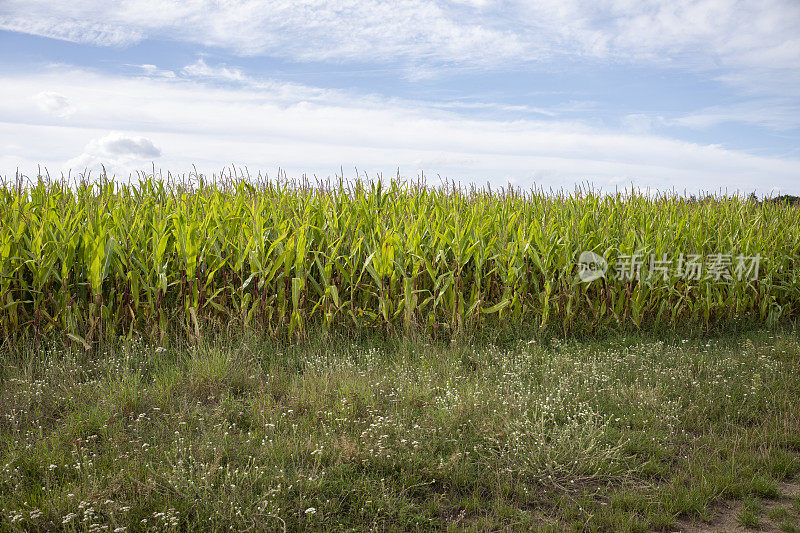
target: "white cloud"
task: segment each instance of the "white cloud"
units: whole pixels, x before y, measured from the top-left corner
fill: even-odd
[[[61,118],[67,118],[75,112],[75,108],[71,104],[67,97],[59,93],[50,91],[43,91],[35,95],[33,99],[41,110],[54,116]]]
[[[800,128],[800,106],[788,100],[774,100],[754,99],[742,102],[701,108],[690,112],[668,117],[660,115],[635,113],[626,115],[621,118],[621,125],[627,132],[644,134],[653,132],[664,126],[675,126],[700,130],[724,124],[738,123],[761,127],[780,133],[788,132],[795,129]]]
[[[156,147],[151,140],[141,137],[129,137],[119,133],[108,135],[102,138],[93,140],[86,148],[100,154],[115,157],[128,157],[140,159],[153,159],[161,156],[161,150]]]
[[[718,146],[705,146],[653,135],[621,133],[576,123],[551,120],[479,120],[419,102],[366,100],[337,93],[318,92],[315,101],[303,97],[316,92],[310,87],[292,101],[288,90],[275,82],[272,89],[243,86],[210,86],[195,80],[157,78],[123,78],[77,70],[56,69],[42,73],[8,75],[0,90],[0,138],[13,138],[22,149],[0,159],[1,172],[12,172],[17,165],[30,170],[39,162],[58,169],[63,165],[78,170],[105,162],[125,170],[150,167],[150,161],[173,171],[188,170],[194,162],[202,171],[214,171],[224,164],[245,164],[254,170],[281,167],[296,175],[305,172],[323,177],[333,175],[341,167],[393,174],[398,165],[405,175],[414,175],[418,170],[475,183],[512,181],[524,187],[534,184],[571,187],[573,183],[589,180],[600,186],[611,186],[611,180],[623,175],[642,186],[696,190],[699,184],[708,189],[723,188],[748,190],[776,187],[797,194],[799,159],[756,156]],[[42,121],[39,109],[20,105],[39,87],[57,85],[76,107],[68,128],[54,118]]]
[[[700,129],[726,123],[742,123],[762,126],[777,131],[786,131],[800,127],[800,105],[787,102],[775,101],[755,100],[742,103],[709,107],[666,121],[667,124]]]
[[[337,90],[320,88],[289,82],[278,81],[250,76],[237,67],[230,67],[224,64],[218,65],[210,65],[201,57],[193,63],[185,66],[180,71],[181,77],[195,80],[205,83],[212,83],[221,82],[221,84],[234,85],[249,89],[266,91],[271,99],[294,103],[299,101],[340,100],[345,98],[344,94]],[[379,97],[363,97],[367,99],[374,99]]]
[[[755,3],[732,0],[559,0],[494,2],[487,0],[401,0],[395,3],[378,0],[311,0],[303,3],[286,0],[183,1],[131,0],[116,2],[81,0],[54,3],[48,0],[5,0],[0,8],[0,28],[69,40],[104,45],[124,45],[149,37],[173,39],[227,49],[242,55],[267,55],[303,61],[316,60],[390,61],[408,64],[413,76],[426,75],[424,64],[444,62],[449,65],[498,66],[566,56],[603,58],[618,61],[649,61],[696,68],[742,67],[796,71],[800,60],[800,4],[795,0],[763,0]]]
[[[101,137],[90,140],[81,154],[65,162],[63,166],[64,170],[71,170],[82,172],[87,170],[98,171],[104,167],[107,171],[122,176],[127,176],[143,165],[148,163],[161,156],[161,150],[154,145],[153,141],[145,137],[133,136],[124,133],[114,132]]]
[[[175,78],[176,76],[175,72],[171,70],[158,68],[156,65],[148,64],[143,64],[139,65],[134,65],[142,70],[145,75],[155,77]]]
[[[125,46],[140,41],[144,36],[141,32],[125,24],[107,24],[85,14],[84,18],[72,18],[66,13],[58,13],[58,9],[49,12],[44,2],[36,4],[24,5],[6,5],[0,6],[0,29],[24,33],[72,42],[88,43],[100,46]],[[30,8],[39,15],[31,16],[26,8]],[[62,14],[67,18],[58,18]]]
[[[237,82],[248,82],[252,81],[238,68],[230,68],[224,65],[218,66],[209,66],[203,58],[199,58],[195,63],[186,66],[182,69],[182,73],[188,76],[193,77],[221,79],[221,80]]]
[[[625,130],[635,134],[647,134],[653,131],[655,127],[663,122],[663,118],[644,114],[637,113],[633,114],[629,114],[623,117],[622,124]]]

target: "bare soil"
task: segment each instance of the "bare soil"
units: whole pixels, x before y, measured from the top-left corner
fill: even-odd
[[[676,531],[687,533],[731,533],[761,531],[766,532],[774,532],[787,531],[781,528],[782,525],[790,525],[800,531],[800,517],[798,513],[798,509],[794,504],[794,499],[800,496],[800,482],[785,482],[780,484],[781,497],[775,500],[759,499],[763,512],[759,515],[760,527],[756,528],[745,527],[740,524],[739,515],[743,508],[743,502],[738,500],[727,501],[720,503],[716,510],[714,521],[707,523],[700,522],[696,523],[685,520],[678,520]],[[780,508],[785,508],[790,516],[782,520],[774,521],[769,516],[770,512]]]

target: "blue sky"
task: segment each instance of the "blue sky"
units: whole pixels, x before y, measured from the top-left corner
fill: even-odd
[[[800,4],[795,0],[744,2],[716,0],[630,1],[403,0],[398,2],[358,1],[205,1],[52,2],[5,0],[0,5],[0,174],[34,173],[41,163],[53,174],[107,167],[120,177],[154,166],[179,173],[196,167],[209,174],[233,163],[274,175],[279,166],[291,175],[355,176],[355,167],[373,177],[379,173],[449,178],[465,182],[570,188],[584,181],[605,189],[633,185],[662,189],[800,193]]]

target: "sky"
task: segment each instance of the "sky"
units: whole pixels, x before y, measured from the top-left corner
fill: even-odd
[[[76,173],[106,169],[120,180],[153,168],[180,174],[196,170],[209,175],[233,166],[274,178],[280,168],[290,177],[421,176],[432,184],[449,179],[464,183],[571,189],[583,183],[606,191],[633,186],[665,191],[800,194],[800,0],[595,0],[499,0],[295,0],[72,1],[0,0],[0,176]]]

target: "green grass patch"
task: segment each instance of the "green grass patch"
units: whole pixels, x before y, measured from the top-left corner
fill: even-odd
[[[249,336],[206,335],[199,344],[154,345],[142,340],[121,341],[101,351],[22,343],[0,349],[0,530],[165,530],[271,530],[342,529],[414,530],[511,529],[622,531],[668,530],[681,520],[713,522],[719,503],[733,498],[744,502],[738,521],[744,527],[758,527],[764,516],[757,503],[780,498],[779,483],[797,481],[799,456],[794,440],[800,432],[800,377],[795,356],[800,347],[796,331],[738,333],[700,340],[632,335],[591,341],[543,337],[501,342],[436,342],[424,337],[377,336],[359,339],[315,334],[301,345]],[[774,510],[769,517],[791,528],[794,521]]]

